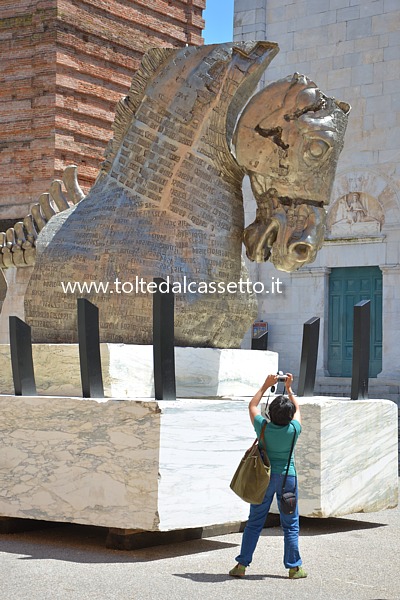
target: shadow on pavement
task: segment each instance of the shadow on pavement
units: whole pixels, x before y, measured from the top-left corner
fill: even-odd
[[[388,526],[384,523],[380,523],[354,520],[343,518],[315,518],[300,517],[300,528],[302,537],[303,536],[328,535],[343,532],[384,527]]]
[[[300,530],[301,536],[311,536],[328,535],[343,532],[362,530],[383,527],[387,527],[386,523],[371,522],[348,518],[314,518],[300,517]],[[283,535],[279,525],[279,515],[273,514],[268,526],[263,531],[261,535],[268,536]]]
[[[181,574],[175,573],[174,576],[186,579],[188,579],[197,583],[220,583],[226,581],[237,581],[241,578],[234,578],[226,574],[197,573],[187,573]],[[264,580],[269,575],[246,575],[245,580]],[[278,576],[272,576],[275,577],[280,577]]]
[[[109,549],[105,546],[107,534],[106,528],[72,524],[64,524],[57,527],[22,533],[8,534],[0,534],[0,552],[20,555],[18,560],[36,560],[49,559],[80,563],[132,563],[153,561],[214,551],[229,548],[237,547],[240,543],[223,542],[221,538],[203,538],[177,543],[149,547],[126,551]],[[341,518],[319,519],[301,518],[301,536],[311,536],[326,535],[349,531],[383,527],[385,524]],[[198,581],[216,581],[230,577],[226,575],[196,574],[188,574],[176,575],[188,578],[202,578]],[[262,536],[275,536],[282,535],[281,529],[277,527],[271,527],[263,530]],[[279,576],[265,575],[261,577],[249,575],[246,579],[272,577],[280,578]]]
[[[213,551],[228,548],[237,547],[237,544],[209,539],[200,539],[168,545],[157,546],[128,551],[113,550],[105,547],[107,532],[106,528],[72,524],[68,524],[59,527],[23,533],[0,535],[0,552],[21,555],[18,560],[36,560],[49,559],[79,563],[129,563],[146,562]]]

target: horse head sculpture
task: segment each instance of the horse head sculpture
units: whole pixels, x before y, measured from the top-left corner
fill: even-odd
[[[61,197],[57,185],[53,202],[45,195],[35,213],[40,221],[36,261],[25,297],[25,314],[36,342],[76,342],[75,296],[87,297],[99,307],[101,341],[152,344],[152,296],[132,288],[125,294],[111,286],[117,281],[133,284],[138,279],[152,281],[154,277],[168,278],[183,285],[186,280],[201,282],[209,286],[206,294],[197,287],[194,293],[176,293],[175,336],[177,345],[236,348],[257,314],[257,300],[250,289],[231,294],[227,284],[249,279],[242,257],[242,239],[252,260],[267,260],[270,255],[277,268],[289,271],[313,260],[323,238],[324,204],[328,202],[337,159],[342,146],[348,106],[325,97],[311,81],[298,75],[272,84],[249,101],[265,69],[278,51],[278,45],[270,42],[247,42],[175,49],[153,49],[145,55],[127,97],[118,104],[113,128],[114,134],[99,175],[88,195],[71,206]],[[249,174],[258,205],[257,220],[244,231],[244,213],[241,187],[244,174]],[[15,255],[21,264],[27,251],[32,265],[35,228],[29,221],[29,247],[21,242],[15,254],[8,235],[7,262]],[[76,286],[65,293],[65,283]]]
[[[343,146],[349,105],[327,97],[305,76],[296,74],[273,83],[255,95],[245,108],[237,126],[234,137],[234,145],[238,162],[247,170],[258,207],[256,219],[244,232],[244,240],[249,260],[261,262],[271,259],[277,269],[290,272],[314,260],[324,240],[326,212],[323,205],[329,204],[338,158]]]

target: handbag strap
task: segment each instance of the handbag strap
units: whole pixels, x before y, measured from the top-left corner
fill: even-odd
[[[265,435],[265,431],[267,423],[267,421],[265,421],[262,427],[259,440],[258,440],[263,446],[266,453],[266,447],[264,435]]]
[[[290,466],[290,463],[292,456],[295,444],[297,432],[296,429],[292,422],[292,424],[294,428],[294,434],[292,443],[290,451],[285,475],[282,486],[282,493],[284,491],[288,474]]]

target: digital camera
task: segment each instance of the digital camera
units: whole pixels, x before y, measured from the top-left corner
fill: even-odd
[[[277,373],[278,377],[278,382],[286,382],[287,378],[287,374],[286,376],[282,371],[278,371]]]

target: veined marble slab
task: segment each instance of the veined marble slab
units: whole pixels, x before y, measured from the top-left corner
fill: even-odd
[[[3,397],[0,401],[0,515],[4,516],[53,521],[80,523],[111,527],[142,528],[146,530],[157,530],[159,521],[157,510],[158,502],[159,446],[160,412],[156,402],[138,402],[90,399],[42,397]]]
[[[100,400],[73,398],[2,396],[0,402],[0,515],[5,516],[91,524],[116,528],[164,531],[241,521],[247,518],[249,507],[230,490],[229,483],[240,459],[255,437],[247,412],[248,399],[188,399],[158,402],[133,400]],[[300,399],[302,407],[303,430],[296,448],[296,461],[299,477],[299,509],[302,516],[317,517],[341,516],[359,511],[370,512],[397,506],[397,406],[386,400],[348,401],[322,397]]]
[[[274,352],[239,349],[187,348],[175,347],[175,356],[177,397],[202,397],[251,396],[260,384],[264,376],[278,371],[278,354]],[[154,398],[153,365],[153,346],[140,345],[104,344],[100,346],[104,388],[106,398]],[[80,373],[78,344],[33,344],[33,358],[37,390],[39,395],[60,396],[82,396]],[[0,394],[14,394],[9,345],[0,345],[0,358],[2,366],[0,373]]]

